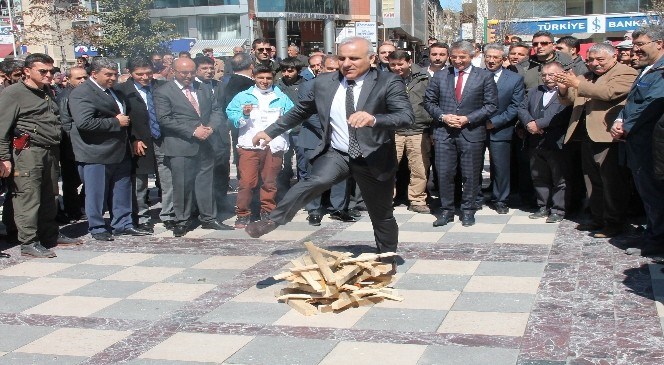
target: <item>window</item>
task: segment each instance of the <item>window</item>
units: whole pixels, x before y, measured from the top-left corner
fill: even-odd
[[[233,38],[240,38],[240,16],[229,16],[219,15],[217,16],[199,16],[197,19],[197,25],[199,34],[198,38],[201,40],[213,40]]]
[[[163,21],[175,25],[175,27],[174,31],[178,36],[183,37],[189,37],[188,24],[188,18],[186,17],[177,17],[172,18],[162,18]]]
[[[635,12],[639,12],[639,0],[606,0],[606,13],[612,13]]]

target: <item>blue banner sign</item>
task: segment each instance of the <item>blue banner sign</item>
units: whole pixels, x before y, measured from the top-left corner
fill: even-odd
[[[618,15],[590,15],[583,17],[565,17],[549,18],[527,19],[518,19],[510,25],[512,29],[511,33],[518,34],[532,34],[538,31],[547,31],[553,34],[594,33],[619,32],[634,30],[648,23],[649,17],[641,12],[630,16],[624,14]]]

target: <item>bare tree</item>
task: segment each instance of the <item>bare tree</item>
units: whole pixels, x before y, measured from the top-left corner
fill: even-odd
[[[30,0],[27,9],[23,11],[24,27],[19,35],[25,45],[49,45],[59,47],[62,67],[66,67],[66,55],[65,46],[79,42],[90,44],[95,44],[98,37],[98,24],[93,23],[89,20],[93,14],[76,0]]]
[[[664,18],[664,0],[650,0],[650,4],[647,8],[648,16],[648,23],[652,25],[661,25]]]
[[[523,2],[518,0],[495,0],[490,3],[489,10],[490,18],[500,20],[499,26],[496,29],[496,40],[503,40],[515,33],[515,18],[518,13],[519,5]]]

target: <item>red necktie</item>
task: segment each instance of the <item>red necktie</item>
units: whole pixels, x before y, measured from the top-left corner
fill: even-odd
[[[462,101],[461,100],[462,95],[463,77],[464,71],[460,70],[458,74],[458,78],[456,84],[455,91],[455,95],[458,102]]]

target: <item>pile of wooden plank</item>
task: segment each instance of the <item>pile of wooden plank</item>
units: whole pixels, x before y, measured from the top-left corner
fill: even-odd
[[[387,287],[394,279],[389,273],[392,269],[392,265],[381,263],[378,259],[394,256],[396,253],[374,254],[362,254],[357,257],[353,258],[351,253],[330,251],[316,247],[312,242],[305,242],[308,255],[291,261],[293,265],[288,271],[274,276],[277,280],[287,280],[290,284],[276,293],[277,299],[285,302],[304,315],[341,311],[351,307],[375,304],[385,299],[402,301],[394,289]]]

